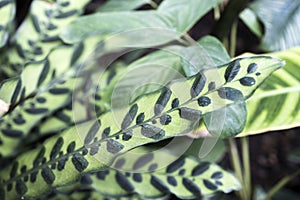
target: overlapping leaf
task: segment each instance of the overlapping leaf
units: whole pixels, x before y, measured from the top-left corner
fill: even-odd
[[[141,7],[141,6],[149,4],[156,5],[152,0],[134,0],[126,1],[114,0],[110,0],[108,1],[97,10],[100,12],[105,12],[122,11],[126,11],[135,9]]]
[[[122,196],[136,193],[143,197],[150,198],[161,197],[167,194],[172,193],[183,199],[188,199],[198,197],[202,195],[209,195],[218,191],[228,192],[239,189],[240,185],[236,178],[216,165],[211,163],[200,162],[191,157],[184,157],[186,158],[181,158],[168,166],[164,169],[162,169],[149,173],[139,173],[121,172],[111,169],[100,171],[90,176],[86,175],[84,178],[91,186],[101,193],[107,196]]]
[[[298,46],[300,45],[300,40],[298,36],[300,33],[299,23],[300,17],[300,2],[293,0],[256,0],[250,7],[263,23],[265,28],[265,34],[263,38],[262,44],[262,48],[263,48],[269,51],[276,51],[283,50]],[[269,4],[271,6],[265,6]]]
[[[33,197],[47,191],[51,188],[61,186],[76,181],[81,174],[105,168],[107,164],[111,163],[115,156],[138,146],[186,133],[193,129],[201,115],[222,107],[229,104],[233,104],[249,98],[260,83],[275,70],[282,66],[282,61],[268,57],[254,57],[235,60],[228,65],[213,69],[206,70],[200,74],[185,81],[175,82],[168,87],[140,98],[128,108],[121,109],[114,113],[110,112],[100,116],[99,120],[85,123],[71,128],[48,140],[35,149],[20,156],[5,170],[1,172],[2,195],[9,199],[22,196]],[[216,69],[220,77],[211,76],[216,74]],[[113,121],[114,117],[121,117]],[[214,82],[214,88],[210,82]],[[182,90],[183,87],[190,90]]]
[[[62,45],[61,41],[58,36],[61,30],[68,24],[82,14],[84,7],[91,0],[84,0],[80,1],[74,0],[50,2],[34,0],[31,5],[30,12],[13,37],[13,45],[6,54],[7,54],[7,67],[0,69],[9,77],[13,77],[17,75],[28,61],[39,61],[45,58],[52,49]]]
[[[7,41],[9,36],[9,32],[12,24],[12,22],[15,16],[15,12],[16,10],[15,5],[15,1],[13,0],[1,0],[0,3],[0,14],[1,18],[0,27],[0,48],[1,48],[5,45]]]
[[[300,48],[295,48],[289,50],[270,54],[286,61],[286,66],[275,73],[260,87],[252,98],[247,101],[248,113],[249,113],[247,123],[244,131],[238,136],[243,136],[251,134],[256,134],[268,131],[285,129],[299,126],[300,118],[300,78]]]
[[[98,13],[80,18],[71,23],[61,34],[61,38],[68,43],[75,43],[81,40],[88,35],[93,34],[109,34],[113,35],[120,32],[128,32],[127,37],[133,41],[130,42],[134,43],[134,39],[142,34],[135,34],[133,30],[138,30],[139,28],[144,35],[146,30],[148,38],[145,38],[144,42],[139,41],[141,46],[149,46],[161,45],[178,38],[191,28],[201,17],[220,1],[220,0],[209,1],[191,0],[187,2],[179,1],[165,0],[159,7],[157,11],[120,12]],[[126,19],[128,23],[121,23],[119,22]],[[86,26],[86,24],[93,24],[93,26]],[[180,13],[180,17],[176,14]]]

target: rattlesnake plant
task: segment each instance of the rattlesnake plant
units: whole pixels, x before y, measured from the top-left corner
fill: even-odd
[[[228,63],[213,67],[207,67],[195,75],[184,79],[176,79],[170,76],[167,84],[152,91],[143,93],[131,101],[128,106],[114,109],[110,105],[111,91],[126,73],[137,65],[133,63],[128,66],[121,62],[105,71],[95,67],[87,62],[92,52],[103,50],[103,35],[85,38],[80,42],[70,45],[64,44],[58,35],[65,25],[81,14],[88,1],[58,1],[54,2],[33,1],[30,13],[4,50],[8,53],[0,59],[7,66],[2,69],[5,77],[11,77],[21,72],[18,76],[2,82],[0,90],[0,98],[10,105],[9,111],[2,116],[0,127],[0,153],[1,157],[0,186],[0,199],[69,199],[142,198],[162,198],[171,193],[183,198],[193,198],[219,191],[228,192],[240,188],[239,184],[233,175],[212,163],[205,163],[198,159],[190,156],[183,156],[166,166],[160,168],[162,158],[174,156],[168,151],[156,155],[149,153],[133,158],[126,157],[127,152],[137,148],[149,152],[148,148],[140,146],[187,134],[202,125],[204,116],[227,106],[245,102],[268,76],[284,65],[281,60],[266,56],[257,56],[235,59]],[[125,167],[130,170],[145,170],[148,172],[125,172],[107,167]],[[11,5],[13,1],[0,1],[0,12],[5,12],[6,6]],[[175,58],[173,67],[182,67],[181,59]],[[217,134],[212,136],[226,138],[235,134]],[[8,28],[2,28],[0,34],[7,34]],[[147,56],[154,57],[162,51],[157,51]],[[3,36],[0,43],[5,44],[7,37]],[[145,63],[143,57],[135,63]],[[74,119],[73,113],[82,113]],[[99,72],[103,77],[98,81]],[[5,26],[12,20],[7,20]],[[186,47],[179,47],[184,51]]]

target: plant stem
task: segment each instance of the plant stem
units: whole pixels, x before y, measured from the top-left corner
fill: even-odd
[[[221,16],[220,20],[215,24],[212,34],[213,35],[219,38],[221,41],[229,35],[231,27],[233,23],[233,22],[237,20],[239,16],[239,13],[246,7],[250,0],[230,0]]]
[[[217,5],[216,7],[215,5],[214,12],[214,17],[215,21],[218,21],[220,19],[221,13],[219,5]]]
[[[153,1],[150,1],[149,4],[153,9],[157,9],[158,7],[157,3]]]
[[[290,181],[299,175],[300,175],[300,170],[297,170],[297,171],[290,175],[286,176],[283,178],[270,190],[269,191],[265,197],[264,200],[269,200],[283,187]]]
[[[236,49],[237,37],[238,22],[239,21],[235,20],[232,25],[230,36],[230,56],[233,57],[235,56]]]
[[[250,160],[249,143],[248,137],[243,137],[242,139],[241,137],[242,153],[243,162],[244,172],[243,176],[244,178],[244,182],[245,192],[247,196],[247,199],[251,199],[252,194],[251,181],[251,175]]]
[[[237,145],[235,139],[231,138],[229,139],[230,153],[231,160],[233,167],[234,171],[242,186],[244,187],[244,183],[242,175],[241,165],[239,157],[239,154],[237,149]],[[245,191],[243,187],[240,191],[237,191],[238,196],[243,200],[248,200],[244,192]]]

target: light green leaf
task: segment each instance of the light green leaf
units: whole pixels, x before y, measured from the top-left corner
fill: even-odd
[[[78,66],[85,61],[91,51],[95,51],[95,46],[98,46],[97,39],[89,38],[82,43],[71,46],[64,46],[56,48],[49,54],[45,60],[37,62],[29,62],[27,67],[23,70],[20,76],[14,79],[10,79],[2,83],[0,90],[0,98],[10,105],[10,113],[2,117],[3,123],[0,124],[1,128],[0,132],[1,142],[0,154],[3,156],[10,156],[17,151],[16,147],[23,147],[27,140],[31,142],[39,138],[44,137],[45,129],[41,135],[39,131],[33,131],[32,135],[26,139],[32,128],[36,127],[42,120],[55,112],[65,106],[69,108],[70,106],[73,91],[78,90],[91,79],[89,74],[79,77],[77,77]],[[85,104],[75,108],[73,111],[81,110],[80,116],[84,119],[89,118],[84,115],[87,111]],[[89,102],[93,108],[98,107],[102,110],[105,107],[100,100],[99,104],[95,102],[95,96],[89,96],[94,99]],[[61,120],[69,120],[67,115],[53,115]],[[109,74],[106,74],[104,80],[105,83]],[[56,128],[56,124],[51,124],[52,128]],[[61,65],[56,65],[58,61]],[[94,73],[96,76],[100,73]],[[34,78],[31,74],[35,74]],[[98,76],[96,81],[98,84]],[[72,116],[72,112],[68,114]],[[83,96],[87,96],[85,93]]]
[[[99,13],[78,18],[64,29],[60,36],[67,43],[75,43],[92,34],[111,35],[122,32],[128,32],[127,37],[132,38],[132,43],[138,41],[142,47],[145,42],[144,46],[148,46],[152,43],[152,46],[160,45],[179,38],[183,34],[189,29],[207,12],[220,0],[207,1],[195,0],[190,0],[187,2],[165,0],[159,7],[157,11],[114,12],[104,13]],[[138,30],[144,30],[143,34],[135,34],[133,33]],[[125,19],[126,19],[126,23],[119,23]],[[144,40],[137,40],[142,38]]]
[[[0,69],[9,77],[13,77],[19,74],[27,62],[32,61],[42,61],[49,53],[54,48],[62,45],[62,42],[58,36],[62,29],[68,24],[82,14],[85,6],[91,0],[76,0],[58,1],[54,2],[34,0],[31,5],[29,14],[12,37],[12,46],[8,49],[6,53],[8,61],[7,66],[8,67]]]
[[[167,166],[167,168],[157,170],[153,172],[143,173],[118,172],[118,171],[111,169],[100,171],[90,176],[93,182],[91,186],[101,193],[110,196],[122,196],[129,194],[136,193],[145,198],[161,197],[169,193],[175,194],[178,198],[186,199],[198,197],[198,198],[202,195],[209,195],[221,191],[226,193],[240,189],[240,184],[236,178],[231,174],[225,171],[215,164],[211,163],[203,162],[192,157],[182,157]],[[121,179],[124,182],[120,182]]]
[[[246,8],[241,12],[239,16],[240,18],[247,26],[257,37],[261,38],[263,35],[263,29],[260,23],[258,18],[252,10],[248,8]]]
[[[164,0],[161,4],[157,10],[171,25],[172,27],[176,28],[177,31],[183,34],[184,34],[203,16],[210,10],[215,6],[223,0],[209,0],[211,1],[195,0],[184,1],[180,0]]]
[[[218,66],[219,66],[230,61],[230,58],[226,50],[221,42],[216,38],[212,36],[205,36],[198,41],[198,43],[192,46],[183,49],[181,53],[182,55],[183,68],[186,75],[188,77],[192,76],[196,74],[200,71],[204,69],[212,68]],[[201,59],[198,58],[201,57]]]
[[[121,32],[125,32],[135,31],[138,29],[144,30],[143,29],[147,30],[147,28],[156,29],[168,29],[169,27],[161,18],[155,11],[128,12],[118,12],[98,13],[78,18],[78,19],[74,21],[63,30],[61,34],[61,38],[67,43],[75,43],[80,41],[84,38],[91,34],[104,35],[110,34],[112,35]],[[175,38],[163,37],[165,43],[172,40]],[[126,18],[127,23],[119,23]],[[160,39],[161,35],[157,35],[154,37]],[[158,43],[151,46],[158,45],[160,44]],[[152,39],[154,36],[149,35]]]
[[[12,22],[15,16],[16,8],[15,1],[13,0],[0,0],[0,14],[1,18],[0,27],[0,48],[2,48],[6,43],[8,39],[9,35],[9,29],[12,28]]]
[[[132,102],[141,96],[155,91],[161,88],[167,84],[171,81],[179,78],[183,78],[183,75],[181,73],[181,66],[180,57],[178,52],[182,49],[186,48],[178,46],[173,46],[155,52],[141,58],[134,62],[130,64],[126,70],[118,76],[115,80],[116,84],[111,84],[107,91],[109,92],[113,91],[113,94],[111,96],[111,101],[113,108],[118,108],[122,107],[127,106],[129,102]]]
[[[238,136],[243,136],[261,133],[274,130],[288,129],[289,128],[300,126],[300,61],[300,47],[289,50],[270,54],[270,55],[278,57],[286,61],[286,66],[275,73],[263,83],[259,89],[256,92],[252,98],[247,101],[248,114],[248,118],[246,126],[243,132]]]
[[[99,74],[95,74],[95,84],[98,84],[100,89],[95,94],[102,99],[95,102],[93,94],[92,92],[89,96],[81,94],[76,94],[76,99],[73,95],[73,110],[68,109],[69,105],[48,118],[39,126],[39,135],[46,135],[50,133],[54,133],[58,131],[67,128],[75,123],[73,113],[80,113],[81,118],[76,117],[76,121],[84,121],[88,119],[88,117],[81,113],[86,113],[85,110],[89,107],[80,103],[83,99],[82,97],[90,99],[91,106],[95,105],[100,108],[100,112],[97,113],[97,117],[111,108],[111,102],[114,106],[114,108],[123,106],[126,101],[131,101],[142,95],[155,91],[172,80],[181,76],[179,71],[180,67],[180,57],[174,53],[168,52],[172,49],[174,51],[184,47],[169,47],[168,50],[160,50],[145,56],[128,65],[126,69],[122,64],[119,66],[111,66],[102,74],[99,80]],[[66,116],[70,120],[68,121],[64,120]],[[77,95],[79,100],[76,103]],[[74,109],[78,110],[80,111],[74,111]]]
[[[57,191],[68,193],[78,188],[92,188],[106,196],[122,197],[136,194],[143,199],[158,199],[174,194],[183,199],[196,197],[200,195],[199,191],[201,191],[201,195],[212,194],[218,191],[227,192],[239,189],[240,185],[237,179],[229,172],[227,172],[220,167],[213,163],[200,160],[192,156],[181,156],[182,153],[179,149],[180,142],[189,143],[191,139],[183,138],[174,141],[163,147],[159,145],[142,146],[117,157],[112,165],[114,167],[103,170],[86,174],[81,177],[81,181],[71,185],[64,187],[57,188]],[[191,183],[189,186],[187,183]]]
[[[265,34],[262,43],[262,48],[269,51],[276,51],[283,50],[294,47],[300,45],[300,30],[299,26],[300,16],[300,1],[294,0],[256,0],[250,7],[254,12],[260,19],[264,25],[265,29]]]
[[[125,0],[110,0],[108,1],[97,10],[100,12],[104,12],[121,11],[126,11],[133,10],[147,4],[153,4],[152,0],[129,0],[131,1]]]
[[[179,80],[154,93],[148,94],[138,99],[128,107],[103,114],[96,120],[80,124],[65,131],[56,136],[50,138],[35,148],[19,156],[0,173],[1,181],[0,194],[9,200],[22,197],[29,198],[34,198],[54,188],[75,182],[83,174],[104,169],[114,161],[115,157],[139,146],[186,134],[197,127],[199,119],[204,114],[231,104],[242,102],[249,98],[260,84],[274,71],[283,66],[282,61],[274,58],[263,56],[236,59],[229,64],[216,68],[208,69],[197,75],[186,80]],[[247,73],[249,68],[254,62],[258,67],[259,76]],[[215,89],[211,91],[210,83],[215,81]],[[218,72],[222,78],[214,76]],[[203,80],[205,76],[209,81]]]
[[[187,76],[195,75],[195,74],[204,69],[208,69],[222,64],[230,61],[230,58],[226,50],[222,44],[219,40],[211,36],[206,36],[201,39],[198,43],[200,45],[195,45],[183,50],[183,54],[184,54],[187,61],[183,60],[183,67]],[[219,135],[224,138],[236,135],[242,131],[245,125],[247,116],[247,111],[245,103],[229,105],[224,108],[208,113],[203,116],[204,123],[210,134],[215,135]],[[215,123],[216,120],[219,123]],[[201,57],[201,59],[198,58]]]

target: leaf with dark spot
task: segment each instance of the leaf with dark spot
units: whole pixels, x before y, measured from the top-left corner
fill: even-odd
[[[125,146],[120,143],[112,139],[109,139],[107,142],[107,151],[113,154],[115,154],[122,150],[124,147]]]
[[[123,189],[128,192],[130,192],[134,191],[134,187],[133,186],[127,179],[124,175],[118,172],[117,171],[115,177],[117,182],[120,186]]]
[[[143,155],[137,159],[138,160],[134,163],[133,170],[136,170],[143,167],[153,160],[154,158],[154,157],[153,153],[148,153],[144,155]]]
[[[100,125],[101,121],[99,120],[95,121],[94,123],[89,130],[84,140],[84,144],[86,144],[86,145],[92,142],[100,128],[101,124]]]
[[[224,75],[226,82],[230,82],[236,77],[239,72],[241,65],[240,67],[240,63],[239,60],[234,60],[236,61],[231,62],[227,68],[225,72],[225,75]]]
[[[78,153],[75,153],[72,158],[72,160],[71,158],[73,164],[77,171],[82,172],[88,167],[89,163],[84,157],[84,156]]]
[[[190,91],[190,94],[192,98],[194,98],[198,96],[200,94],[204,87],[206,82],[206,77],[202,74],[201,73],[197,75],[196,79],[195,79]]]
[[[125,116],[121,125],[121,129],[126,129],[133,121],[137,113],[138,109],[138,105],[137,104],[133,104],[135,105],[131,106],[130,110],[128,112]]]
[[[165,131],[155,126],[153,126],[148,124],[144,124],[143,126],[142,124],[141,134],[146,137],[156,140],[160,139],[160,138],[164,137],[165,133]]]
[[[167,104],[170,99],[172,93],[170,89],[168,88],[164,88],[161,93],[158,99],[155,104],[154,111],[155,115],[158,115],[163,111]]]
[[[52,170],[48,167],[44,167],[41,172],[41,174],[44,180],[47,184],[52,184],[55,180],[55,175]]]

